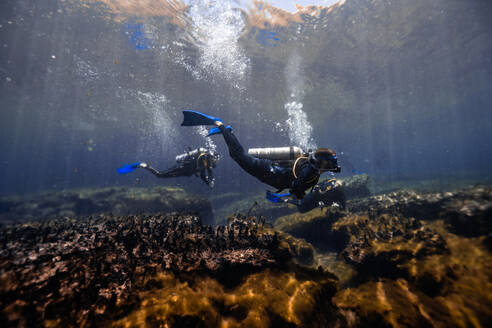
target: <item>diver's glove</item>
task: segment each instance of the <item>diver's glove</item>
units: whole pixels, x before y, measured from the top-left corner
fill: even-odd
[[[289,200],[287,199],[282,199],[282,197],[287,197],[291,195],[290,193],[283,194],[277,193],[273,193],[269,191],[266,191],[266,199],[273,203],[283,202],[287,202]]]

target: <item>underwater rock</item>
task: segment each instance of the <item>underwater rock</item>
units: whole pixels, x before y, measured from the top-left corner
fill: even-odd
[[[273,269],[268,269],[247,276],[239,285],[226,289],[213,278],[195,276],[192,280],[182,281],[170,274],[161,274],[155,279],[159,282],[160,288],[141,294],[143,300],[133,313],[112,324],[116,327],[268,327],[321,327],[346,326],[344,318],[340,315],[331,301],[336,292],[335,281],[321,271],[301,269],[291,273]]]
[[[492,234],[488,234],[484,239],[483,241],[483,245],[491,252],[492,252]]]
[[[302,239],[297,238],[285,233],[279,232],[279,240],[281,240],[280,248],[285,248],[292,257],[298,264],[309,266],[313,265],[314,261],[314,247],[309,243]]]
[[[279,246],[279,255],[283,252],[286,260],[291,259],[298,264],[305,266],[311,266],[314,262],[314,249],[311,243],[305,241],[305,240],[297,238],[289,234],[276,230],[265,225],[266,219],[262,216],[259,217],[255,216],[245,216],[240,214],[236,214],[228,217],[228,225],[234,225],[238,224],[243,225],[245,224],[252,227],[260,228],[262,232],[274,234],[278,236]]]
[[[440,327],[488,327],[492,318],[490,292],[492,269],[490,265],[492,254],[481,245],[480,238],[466,238],[447,232],[442,221],[432,223],[432,228],[439,232],[446,244],[448,251],[438,254],[421,258],[414,258],[406,263],[401,265],[401,269],[407,271],[407,277],[392,279],[384,278],[373,280],[342,290],[332,300],[346,317],[351,326],[384,327],[398,327],[402,326],[413,327],[427,326]]]
[[[44,193],[23,198],[17,197],[5,197],[0,200],[0,221],[9,223],[24,222],[35,220],[67,216],[69,217],[91,215],[102,213],[117,215],[130,215],[144,213],[169,213],[173,212],[188,213],[199,213],[203,222],[207,224],[213,224],[213,216],[211,204],[206,198],[186,193],[183,189],[175,187],[160,186],[151,188],[139,188],[117,187],[94,189],[78,189]]]
[[[163,271],[186,275],[211,275],[224,286],[234,286],[246,275],[261,269],[278,266],[290,259],[290,255],[278,247],[279,242],[276,233],[263,232],[239,220],[232,221],[230,225],[217,227],[203,226],[197,216],[143,216],[112,217],[102,216],[74,219],[67,218],[8,226],[0,230],[0,312],[9,326],[39,326],[47,322],[60,326],[92,326],[98,322],[118,317],[130,310],[139,300],[138,292],[156,287],[153,278],[157,273]]]
[[[342,255],[348,263],[356,266],[359,275],[358,279],[369,279],[373,277],[388,276],[392,277],[406,275],[398,266],[414,258],[419,258],[434,254],[441,254],[447,251],[446,244],[439,234],[425,226],[418,220],[411,218],[382,215],[371,219],[366,215],[348,215],[342,216],[341,212],[328,211],[324,216],[320,211],[308,216],[296,215],[305,219],[303,220],[293,215],[279,219],[275,227],[298,238],[301,238],[321,249],[335,251]]]
[[[477,186],[456,192],[420,193],[405,191],[351,200],[348,204],[349,211],[344,212],[331,209],[326,211],[318,209],[305,214],[296,213],[279,218],[275,223],[275,227],[298,238],[302,238],[314,246],[316,259],[329,270],[339,275],[340,289],[332,300],[345,319],[344,326],[355,327],[374,327],[427,326],[450,327],[489,326],[492,316],[490,294],[490,286],[492,274],[489,225],[486,221],[490,207],[490,188]],[[334,269],[341,261],[353,268],[352,272],[341,266],[339,271]],[[473,227],[458,228],[466,222]]]
[[[348,241],[347,235],[333,230],[332,228],[334,223],[345,214],[337,209],[328,210],[320,209],[316,209],[304,214],[296,213],[281,217],[275,223],[274,228],[298,238],[304,239],[319,248],[326,249],[326,248],[334,250],[341,251]]]
[[[370,219],[366,216],[350,215],[342,218],[333,225],[333,231],[342,233],[348,241],[341,254],[347,262],[356,266],[360,278],[365,280],[380,277],[397,277],[406,276],[406,273],[398,266],[413,259],[419,259],[429,255],[442,254],[448,251],[445,241],[438,233],[427,227],[423,226],[421,222],[413,218],[397,217],[386,215],[382,215],[376,218]]]
[[[408,190],[373,196],[368,198],[353,200],[347,205],[350,212],[368,212],[371,217],[374,217],[384,213],[408,217],[412,217],[423,220],[433,220],[444,219],[454,233],[470,237],[475,236],[487,235],[492,232],[492,222],[490,218],[492,214],[492,188],[488,186],[476,186],[453,192],[429,193],[419,193],[412,190]]]
[[[339,179],[340,182],[343,188],[343,191],[345,195],[346,199],[358,198],[370,196],[371,194],[369,187],[369,182],[370,180],[368,174],[358,174],[347,178]]]

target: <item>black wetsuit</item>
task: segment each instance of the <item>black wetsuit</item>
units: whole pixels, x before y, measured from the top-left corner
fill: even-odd
[[[154,168],[150,166],[144,167],[149,171],[159,178],[170,178],[174,177],[198,175],[199,173],[202,180],[208,185],[213,181],[214,181],[213,177],[212,166],[213,160],[211,159],[211,155],[207,153],[203,153],[203,155],[201,155],[197,158],[190,157],[190,158],[182,162],[180,162],[174,166],[164,171],[159,171]]]
[[[306,161],[300,164],[296,171],[297,178],[295,177],[291,168],[282,167],[274,164],[271,160],[265,159],[260,159],[250,155],[246,152],[234,134],[223,125],[219,126],[228,147],[230,155],[245,171],[254,176],[264,183],[276,188],[280,191],[284,189],[289,189],[290,193],[299,199],[304,197],[306,190],[315,186],[319,179],[319,171]]]

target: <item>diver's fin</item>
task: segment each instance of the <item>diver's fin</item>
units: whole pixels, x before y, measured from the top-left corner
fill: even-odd
[[[120,174],[125,174],[129,173],[133,171],[137,168],[138,168],[141,163],[139,162],[132,164],[126,164],[116,170]]]
[[[269,191],[267,191],[266,194],[266,199],[273,203],[284,202],[286,201],[281,198],[291,196],[290,192],[285,194],[273,193]]]
[[[219,118],[215,117],[196,111],[192,110],[183,110],[183,113],[184,117],[181,126],[193,126],[210,125],[214,125],[216,121],[218,121],[222,122],[223,121]]]
[[[213,127],[215,128],[211,128],[208,133],[206,137],[209,137],[213,135],[219,134],[221,133],[221,129],[220,131],[219,127]],[[226,129],[231,130],[232,130],[232,127],[230,126],[226,126]]]

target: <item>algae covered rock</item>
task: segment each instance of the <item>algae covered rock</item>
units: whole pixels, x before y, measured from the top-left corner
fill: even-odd
[[[375,216],[385,213],[426,220],[433,220],[444,219],[446,222],[455,233],[467,236],[474,236],[485,235],[492,232],[492,220],[490,220],[492,212],[492,188],[488,186],[477,186],[451,192],[421,193],[411,190],[404,190],[387,194],[378,195],[367,198],[354,200],[348,203],[349,212],[368,212],[371,216]]]
[[[160,215],[112,216],[100,215],[95,217],[55,219],[7,226],[0,230],[0,315],[8,326],[68,326],[123,325],[125,320],[140,326],[143,314],[145,324],[152,326],[158,323],[163,325],[187,323],[193,326],[213,326],[227,322],[231,325],[239,326],[269,322],[273,325],[301,325],[310,318],[316,318],[320,327],[342,320],[330,300],[336,293],[336,278],[328,272],[301,267],[291,260],[296,256],[309,264],[312,259],[312,247],[291,237],[281,235],[259,223],[255,218],[236,217],[231,219],[229,225],[214,227],[202,225],[199,217],[190,215]],[[126,316],[124,322],[113,322]]]
[[[344,215],[340,210],[332,210],[316,209],[312,211],[304,214],[296,213],[279,218],[275,223],[274,227],[279,230],[292,235],[298,238],[302,238],[316,246],[322,248],[327,248],[335,250],[342,250],[347,242],[347,236],[332,229],[333,225],[338,219]]]
[[[356,266],[360,279],[366,280],[372,277],[388,276],[393,277],[406,276],[399,265],[415,259],[420,259],[426,256],[446,253],[448,249],[444,240],[440,234],[428,227],[423,226],[418,220],[411,218],[402,218],[384,215],[371,219],[367,217],[351,216],[344,217],[333,225],[333,230],[345,235],[348,242],[341,253],[347,262]]]
[[[213,276],[226,285],[234,284],[246,274],[256,270],[277,266],[290,258],[287,252],[279,250],[276,233],[266,232],[262,233],[247,225],[240,222],[220,227],[203,226],[197,216],[140,216],[111,217],[102,215],[97,217],[52,220],[5,227],[0,230],[0,312],[11,325],[39,326],[48,320],[63,326],[91,326],[99,320],[106,320],[120,315],[138,300],[138,292],[150,288],[157,282],[151,280],[158,272],[169,271],[179,274],[198,273]]]
[[[479,238],[464,238],[445,231],[443,221],[432,224],[446,243],[448,251],[409,261],[401,266],[401,270],[406,270],[406,276],[394,279],[383,278],[376,280],[371,280],[340,291],[333,300],[342,313],[350,320],[352,326],[378,326],[397,327],[401,326],[416,327],[426,326],[445,327],[489,327],[492,314],[491,310],[490,287],[492,270],[489,264],[492,259],[491,253],[482,246]]]
[[[427,326],[448,327],[489,326],[492,315],[489,286],[491,282],[490,221],[490,187],[477,186],[457,191],[424,193],[407,190],[363,198],[353,199],[348,202],[348,212],[315,210],[305,214],[293,214],[278,218],[274,227],[314,245],[315,260],[322,261],[325,267],[339,275],[339,290],[333,299],[339,313],[345,318],[344,325],[351,327],[374,327]],[[353,270],[347,270],[340,262],[350,266]]]
[[[160,288],[144,293],[141,297],[146,300],[139,304],[135,311],[128,316],[114,323],[114,327],[126,327],[130,326],[149,327],[167,326],[176,327],[303,327],[318,327],[343,326],[345,321],[330,301],[336,292],[335,281],[321,272],[306,269],[293,272],[288,272],[272,269],[268,269],[247,276],[244,281],[228,289],[212,278],[195,276],[192,280],[182,281],[169,274],[162,274],[157,277]]]

